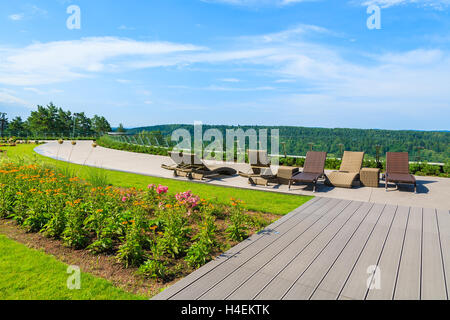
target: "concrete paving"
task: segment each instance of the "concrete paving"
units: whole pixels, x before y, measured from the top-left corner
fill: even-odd
[[[290,191],[286,185],[254,186],[249,185],[245,179],[237,175],[235,176],[204,180],[202,183],[206,183],[223,186],[302,195],[310,195],[348,200],[415,207],[442,209],[446,210],[450,209],[450,179],[434,177],[416,177],[418,184],[418,194],[413,193],[411,186],[401,184],[397,191],[393,184],[386,193],[383,182],[379,188],[357,187],[350,189],[329,187],[322,184],[318,186],[317,192],[313,193],[310,186],[302,185],[294,185]],[[98,147],[94,149],[91,141],[78,141],[74,147],[67,140],[60,146],[55,140],[35,148],[36,153],[52,158],[78,164],[146,175],[173,179],[186,180],[186,178],[174,177],[172,172],[161,168],[161,164],[172,164],[172,160],[168,157],[128,152]],[[227,163],[226,165],[241,171],[248,171],[250,167],[246,164]],[[277,167],[273,167],[272,172],[277,173]],[[212,164],[212,161],[206,161]]]

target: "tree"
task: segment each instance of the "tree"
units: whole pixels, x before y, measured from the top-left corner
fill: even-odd
[[[8,120],[7,116],[6,118],[7,114],[2,112],[0,114],[0,136],[3,137],[4,133],[6,130],[8,126]]]
[[[28,133],[25,122],[23,122],[21,117],[18,116],[11,121],[8,126],[8,131],[11,135],[22,136],[27,135]]]
[[[44,107],[39,105],[37,106],[38,110],[36,111],[32,111],[31,114],[27,120],[28,126],[31,132],[36,136],[44,134],[55,133],[56,127],[57,112],[57,108],[51,103],[46,107]]]
[[[91,125],[91,120],[86,116],[84,112],[80,112],[82,113],[74,113],[74,117],[73,126],[74,126],[73,131],[76,135],[81,135],[88,136],[92,134]]]
[[[123,126],[124,125],[120,123],[118,128],[117,131],[118,132],[123,133],[127,132],[126,131]]]
[[[94,115],[94,116],[91,120],[91,127],[92,131],[99,135],[112,131],[111,127],[108,121],[102,116]]]

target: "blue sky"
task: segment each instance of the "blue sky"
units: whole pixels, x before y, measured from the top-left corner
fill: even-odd
[[[0,0],[0,111],[6,111],[10,118],[18,115],[26,117],[37,104],[44,105],[51,101],[67,110],[105,115],[114,126],[122,123],[127,127],[169,123],[243,124],[436,130],[449,130],[450,108],[450,0],[148,0],[10,1]],[[71,5],[78,5],[81,13],[81,28],[71,30],[65,25],[69,15],[65,10]],[[381,13],[381,29],[368,30],[366,22],[369,16],[366,8],[377,4]]]

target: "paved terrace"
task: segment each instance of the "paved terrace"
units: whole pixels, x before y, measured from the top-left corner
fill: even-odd
[[[414,194],[410,186],[401,186],[400,190],[395,190],[393,185],[387,193],[383,187],[378,188],[360,187],[349,189],[329,187],[319,183],[317,192],[313,194],[310,186],[296,185],[289,191],[287,186],[272,185],[268,187],[260,186],[250,186],[245,179],[239,176],[210,180],[205,180],[204,183],[232,187],[243,188],[303,195],[310,195],[367,202],[429,208],[435,208],[447,210],[450,208],[450,179],[433,177],[416,177],[418,181],[418,194]],[[169,157],[135,153],[98,147],[93,150],[91,141],[78,141],[72,152],[72,145],[66,141],[61,147],[55,140],[39,147],[34,150],[45,156],[75,163],[140,174],[166,178],[186,180],[186,178],[174,178],[172,172],[161,168],[161,164],[173,164]],[[249,170],[249,165],[230,163],[229,166],[245,172]],[[277,173],[277,168],[273,166],[273,172]]]
[[[412,193],[410,189],[385,192],[383,188],[365,188],[343,189],[321,186],[314,199],[280,219],[259,233],[252,236],[159,294],[153,299],[268,299],[448,299],[450,287],[450,184],[449,179],[419,177],[419,194]],[[74,148],[69,161],[76,163],[173,179],[171,172],[161,169],[161,163],[171,163],[169,158],[98,148],[92,151],[90,142],[79,142]],[[295,186],[294,190],[288,191],[286,186],[266,187],[253,187],[248,185],[245,179],[237,177],[206,181],[213,184],[278,192],[312,195],[312,192],[302,186]],[[35,149],[41,154],[68,161],[72,146],[66,142],[58,152],[58,143],[52,142]],[[232,164],[238,169],[247,170],[248,166]]]

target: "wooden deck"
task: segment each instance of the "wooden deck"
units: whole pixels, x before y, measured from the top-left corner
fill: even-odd
[[[288,299],[448,299],[450,287],[450,211],[378,204],[326,198],[316,198],[282,218],[258,234],[254,235],[159,294],[154,299],[216,300],[255,299],[273,300]]]

